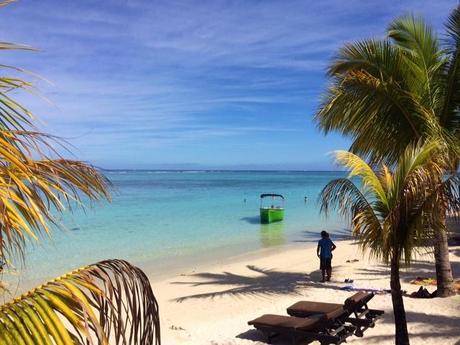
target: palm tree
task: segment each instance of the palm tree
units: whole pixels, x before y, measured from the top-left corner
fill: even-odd
[[[435,138],[444,142],[447,149],[443,152],[450,158],[450,171],[457,171],[459,159],[460,99],[460,9],[456,8],[452,13],[447,23],[447,39],[442,46],[430,26],[421,19],[409,16],[399,18],[390,24],[387,31],[388,38],[381,40],[371,39],[345,45],[340,51],[329,67],[328,74],[331,79],[331,85],[325,93],[322,104],[315,118],[320,128],[326,133],[337,131],[354,139],[349,150],[369,159],[373,162],[384,162],[391,165],[395,163],[408,145],[424,140]],[[445,212],[438,212],[441,221],[434,232],[434,241],[438,290],[438,296],[448,296],[455,293],[448,250]]]
[[[459,195],[459,178],[456,174],[440,179],[446,166],[445,162],[439,160],[436,153],[439,149],[439,143],[435,142],[423,145],[408,146],[395,166],[394,171],[382,163],[376,171],[355,154],[340,150],[336,156],[339,163],[350,170],[349,177],[330,181],[320,194],[321,210],[327,214],[331,209],[336,210],[350,221],[352,233],[357,239],[362,250],[369,250],[370,255],[391,266],[391,291],[395,323],[396,345],[409,344],[409,339],[399,273],[401,263],[409,264],[415,251],[422,250],[427,238],[432,237],[431,230],[437,226],[440,218],[438,213],[446,209],[457,212],[460,206]],[[352,181],[353,176],[361,179],[361,189]],[[443,203],[443,208],[433,207],[439,203]],[[441,194],[443,199],[438,199]]]
[[[76,270],[30,291],[6,304],[0,305],[0,343],[8,345],[39,344],[47,345],[66,344],[135,344],[160,344],[158,306],[147,278],[142,271],[126,262],[118,260],[108,260]],[[50,231],[50,225],[60,225],[55,215],[75,206],[83,206],[83,202],[110,198],[110,182],[94,167],[84,162],[65,158],[60,153],[66,149],[65,142],[42,132],[35,126],[32,113],[11,96],[22,90],[33,91],[33,85],[22,76],[31,74],[14,66],[0,65],[0,262],[25,261],[24,250],[28,240],[38,240]],[[32,50],[28,47],[0,41],[0,50]],[[0,1],[0,8],[13,1]]]

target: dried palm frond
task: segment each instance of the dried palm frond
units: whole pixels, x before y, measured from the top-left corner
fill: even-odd
[[[72,344],[86,345],[91,344],[129,345],[133,344],[146,345],[160,345],[160,326],[158,305],[147,277],[140,269],[123,260],[107,260],[78,269],[40,286],[5,304],[0,306],[0,344],[9,345],[35,344],[39,345]]]

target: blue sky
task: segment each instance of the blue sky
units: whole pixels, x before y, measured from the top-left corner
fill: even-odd
[[[49,101],[28,96],[19,96],[40,119],[42,129],[70,140],[77,157],[106,168],[191,168],[296,169],[327,170],[333,167],[328,153],[336,149],[346,149],[349,143],[338,135],[323,136],[316,128],[312,118],[318,105],[319,96],[326,84],[324,70],[337,48],[347,42],[369,37],[381,37],[387,24],[396,16],[411,12],[424,16],[441,32],[442,24],[457,1],[359,1],[355,0],[297,1],[246,1],[68,0],[22,0],[0,10],[0,40],[27,44],[39,48],[39,52],[2,52],[2,63],[18,65],[38,73],[50,82],[36,81],[41,92]]]

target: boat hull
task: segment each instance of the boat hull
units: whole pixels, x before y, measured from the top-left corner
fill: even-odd
[[[284,209],[282,208],[260,208],[260,222],[264,224],[272,223],[273,222],[282,221],[284,218]]]

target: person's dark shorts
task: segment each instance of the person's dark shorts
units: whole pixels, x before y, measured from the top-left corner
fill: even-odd
[[[326,270],[331,269],[331,259],[333,258],[324,257],[320,257],[320,269],[322,270]]]

